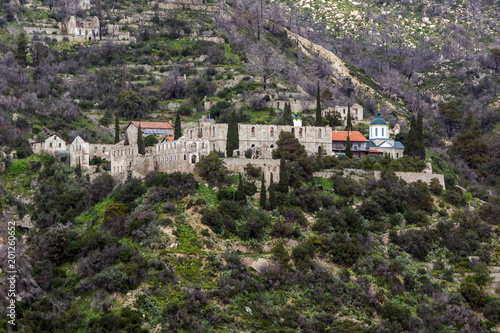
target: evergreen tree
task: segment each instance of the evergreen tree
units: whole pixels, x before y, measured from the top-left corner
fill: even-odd
[[[28,66],[28,61],[27,57],[28,53],[28,48],[25,34],[21,32],[18,36],[16,43],[17,49],[16,47],[15,58],[20,65],[24,67]]]
[[[352,121],[350,109],[350,102],[348,105],[348,109],[346,123],[346,131],[352,131],[353,126],[352,125]]]
[[[317,88],[317,100],[316,113],[316,117],[315,126],[319,126],[319,127],[323,126],[322,116],[321,112],[320,93],[320,86],[318,81]]]
[[[125,131],[125,136],[124,145],[126,146],[130,145],[129,138],[128,139],[128,135]]]
[[[346,142],[345,155],[350,159],[354,158],[353,157],[353,153],[351,149],[351,143],[349,135],[348,134]]]
[[[120,133],[119,122],[118,115],[115,115],[115,135],[114,142],[115,144],[119,142],[120,140]]]
[[[270,210],[274,210],[277,206],[277,201],[274,186],[273,179],[273,175],[271,172],[270,185],[268,191],[269,189],[269,194]]]
[[[141,125],[139,125],[138,130],[137,142],[138,148],[138,153],[142,155],[145,155],[145,144],[143,136],[142,131]]]
[[[81,161],[79,160],[77,165],[75,169],[75,173],[76,177],[80,178],[82,174],[82,172]]]
[[[262,173],[261,187],[260,196],[260,205],[264,210],[266,207],[266,191],[265,182],[264,173]]]
[[[418,156],[423,160],[425,160],[425,148],[423,134],[423,117],[421,112],[419,112],[417,118],[416,126],[416,130],[418,146]]]
[[[282,156],[280,160],[280,174],[278,186],[278,191],[285,194],[289,192],[288,183],[288,177],[287,170],[286,161],[283,155]]]
[[[412,116],[410,119],[410,129],[408,133],[407,137],[405,141],[405,148],[403,154],[406,155],[414,157],[416,156],[420,156],[417,129],[415,118]]]
[[[285,103],[284,111],[283,115],[283,119],[284,125],[288,125],[293,126],[293,120],[290,103]]]
[[[238,123],[235,112],[233,111],[229,120],[227,134],[226,155],[228,158],[233,156],[233,150],[238,149],[239,149],[239,142]]]
[[[244,186],[241,173],[239,173],[239,181],[236,193],[235,194],[235,200],[238,201],[246,201],[246,196],[244,188]]]
[[[481,129],[479,120],[475,118],[470,110],[469,110],[466,115],[463,134],[457,136],[450,149],[450,153],[460,155],[467,163],[472,168],[476,169],[488,162],[488,151],[486,143],[481,139]]]
[[[178,113],[177,113],[174,126],[174,140],[175,140],[179,139],[182,135],[181,122],[180,118],[180,114]]]

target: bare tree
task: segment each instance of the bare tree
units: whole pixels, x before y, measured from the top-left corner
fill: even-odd
[[[172,69],[168,74],[162,86],[161,93],[161,98],[168,99],[182,98],[186,96],[186,83],[183,77],[182,77],[177,69]]]
[[[273,77],[284,69],[286,61],[281,54],[279,54],[274,50],[273,46],[268,43],[262,41],[257,43],[252,44],[249,49],[247,54],[253,68],[261,74],[263,78],[263,86],[265,91],[267,88],[267,83],[269,79]]]

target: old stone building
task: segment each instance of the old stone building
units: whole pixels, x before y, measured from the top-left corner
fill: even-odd
[[[75,167],[80,163],[83,170],[88,170],[90,165],[90,161],[96,156],[101,158],[103,160],[109,160],[110,155],[110,151],[113,145],[111,144],[94,144],[87,142],[79,136],[73,140],[70,146],[70,166]]]
[[[67,145],[65,141],[56,135],[53,135],[43,141],[31,142],[31,146],[33,153],[38,154],[44,151],[50,154],[56,155],[57,152],[67,151]]]
[[[80,137],[75,138],[70,147],[70,160],[71,166],[75,167],[80,164],[83,170],[88,170],[92,159],[97,156],[104,160],[110,161],[111,173],[123,179],[128,175],[143,177],[150,171],[175,172],[193,172],[195,165],[203,157],[214,151],[225,151],[227,136],[227,124],[216,124],[214,120],[203,117],[194,128],[184,130],[184,136],[175,141],[169,136],[165,136],[163,140],[154,146],[146,148],[144,156],[138,153],[137,141],[138,125],[145,130],[142,134],[168,135],[171,127],[168,123],[131,122],[125,131],[129,137],[130,145],[125,146],[123,141],[112,145],[88,143]],[[279,176],[279,161],[270,159],[272,151],[277,148],[276,143],[281,131],[292,132],[310,155],[322,151],[330,155],[332,154],[332,131],[330,127],[321,127],[301,126],[301,119],[297,117],[296,126],[239,124],[240,149],[235,153],[242,158],[226,159],[229,168],[234,171],[242,171],[247,164],[251,163],[263,168],[266,179],[272,174]],[[247,149],[252,149],[258,159],[244,159],[242,155]],[[148,129],[162,132],[160,133],[147,132]]]
[[[270,125],[238,124],[239,138],[239,155],[249,149],[255,149],[270,153],[277,148],[276,141],[278,140],[280,131],[292,132],[309,154],[314,154],[321,150],[330,156],[332,153],[332,129],[328,127]],[[228,124],[216,124],[215,120],[202,117],[195,128],[185,131],[184,135],[191,139],[195,137],[209,139],[212,151],[221,151],[225,152],[226,148],[227,130]],[[258,154],[263,158],[270,158],[265,154]],[[297,120],[296,125],[302,125]]]
[[[327,108],[323,110],[322,111],[322,116],[324,117],[330,113],[334,112],[336,111],[340,117],[341,120],[347,120],[347,113],[349,109],[350,108],[346,105],[347,106],[338,106]],[[363,120],[363,107],[356,103],[354,105],[350,107],[351,119],[354,121],[358,121]]]
[[[73,16],[71,16],[62,22],[58,23],[59,30],[61,35],[74,35],[74,41],[83,41],[98,40],[100,35],[100,27],[99,20],[96,16],[85,19],[76,18]]]
[[[155,122],[135,121],[131,121],[127,126],[125,130],[126,134],[128,137],[130,143],[137,143],[137,137],[139,126],[140,126],[144,136],[153,135],[161,137],[173,136],[173,128],[170,123],[166,122]]]

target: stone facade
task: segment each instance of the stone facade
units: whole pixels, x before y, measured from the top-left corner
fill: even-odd
[[[124,146],[123,141],[117,144],[110,145],[89,143],[78,136],[72,143],[70,147],[70,163],[74,168],[80,163],[83,170],[89,170],[92,157],[96,156],[111,162],[111,173],[119,178],[125,179],[126,174],[138,177],[143,177],[149,172],[154,170],[168,173],[177,171],[186,172],[193,172],[196,163],[203,157],[214,151],[226,151],[227,124],[216,124],[214,120],[202,118],[195,126],[184,130],[184,136],[174,141],[169,137],[164,138],[161,142],[152,147],[147,148],[145,155],[139,155],[136,143],[138,127],[129,125],[126,131],[131,145]],[[230,170],[238,172],[244,171],[245,166],[250,163],[257,167],[262,167],[267,182],[272,172],[276,180],[279,179],[279,160],[272,160],[272,151],[277,148],[276,142],[281,131],[292,132],[309,154],[316,154],[320,149],[328,155],[332,155],[332,131],[330,127],[304,127],[264,125],[239,124],[240,149],[235,152],[242,158],[225,159],[225,162]],[[259,158],[249,159],[243,158],[244,152],[249,149],[253,150],[253,155]]]
[[[88,170],[90,166],[90,160],[95,156],[99,157],[104,160],[109,160],[110,156],[110,152],[113,146],[112,144],[92,144],[87,142],[78,135],[70,145],[70,166],[75,167],[80,163],[83,170]]]
[[[57,152],[61,151],[65,151],[68,149],[65,141],[56,135],[52,135],[52,136],[45,140],[40,142],[33,142],[32,141],[31,146],[33,153],[38,154],[42,152],[43,151],[47,152],[47,153],[55,155]]]
[[[72,15],[63,22],[58,23],[59,30],[61,35],[74,35],[79,41],[92,40],[98,40],[99,38],[100,28],[99,19],[95,16],[84,20],[82,19],[77,19]]]
[[[280,159],[261,159],[233,158],[228,159],[224,159],[225,164],[231,171],[236,172],[240,172],[244,173],[246,168],[247,164],[251,164],[257,168],[261,167],[266,181],[267,187],[270,183],[270,178],[273,173],[273,180],[276,184],[279,180],[280,169]]]
[[[342,120],[347,120],[347,114],[349,107],[347,106],[334,106],[336,107],[327,108],[322,111],[322,116],[325,117],[326,115],[335,111],[338,112],[339,115]],[[363,120],[363,107],[356,103],[350,108],[351,118],[354,122],[354,120],[360,121]]]
[[[265,125],[239,124],[239,151],[243,152],[249,149],[259,149],[272,151],[277,148],[276,142],[281,131],[294,133],[295,136],[305,148],[308,154],[316,154],[320,149],[328,155],[332,155],[332,129],[329,127],[321,127],[303,126],[299,127],[278,125]],[[214,120],[203,117],[194,129],[187,130],[184,134],[187,138],[193,139],[195,137],[209,139],[211,146],[211,150],[225,152],[226,148],[227,130],[228,124],[216,124]],[[269,158],[270,156],[260,154],[259,156],[263,158]]]

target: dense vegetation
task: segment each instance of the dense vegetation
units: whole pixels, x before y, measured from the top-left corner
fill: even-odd
[[[340,3],[338,7],[361,6],[366,13],[353,29],[339,24],[333,29],[321,3],[298,8],[297,3],[229,0],[222,4],[203,0],[202,10],[164,9],[144,1],[105,1],[84,12],[74,1],[1,2],[0,15],[0,239],[6,239],[6,222],[16,220],[19,301],[16,305],[18,327],[25,332],[192,332],[235,331],[282,332],[498,332],[500,313],[498,269],[500,265],[499,217],[500,213],[499,66],[500,58],[494,29],[489,29],[498,10],[491,1],[440,2],[366,1]],[[293,134],[281,132],[272,156],[280,161],[280,176],[265,182],[264,170],[248,164],[244,173],[232,174],[224,164],[223,152],[212,152],[196,165],[195,174],[152,172],[143,179],[129,178],[122,182],[109,175],[110,162],[97,157],[91,160],[92,172],[70,167],[66,156],[33,155],[29,140],[42,141],[54,132],[69,143],[78,135],[91,142],[110,143],[121,141],[120,127],[134,119],[175,122],[175,139],[181,136],[185,123],[197,121],[202,114],[229,125],[227,156],[238,147],[238,123],[292,124],[291,104],[296,97],[311,100],[318,107],[300,112],[304,125],[330,125],[345,129],[337,115],[320,116],[322,107],[361,104],[368,120],[382,102],[383,118],[402,129],[396,138],[406,145],[406,155],[396,161],[387,156],[359,158],[354,151],[342,156],[309,155]],[[26,35],[21,30],[42,23],[50,27],[72,14],[81,19],[96,14],[102,26],[104,41],[74,42],[37,33]],[[465,3],[478,19],[469,27],[460,22],[403,40],[388,13],[395,8],[402,17],[456,20],[446,9],[460,10]],[[342,57],[351,75],[341,76],[329,62],[289,36],[289,31],[298,33]],[[394,174],[399,171],[422,171],[429,161],[435,172],[444,174],[445,188],[439,181],[406,183]],[[106,28],[115,24],[135,38],[128,43],[112,42]],[[0,247],[1,285],[6,285],[7,246]],[[142,153],[159,140],[152,135],[138,141]],[[353,124],[349,118],[347,128],[367,133],[367,124]],[[287,101],[284,112],[272,106],[272,100]],[[0,288],[1,310],[5,313],[6,288]],[[6,317],[0,318],[1,331],[8,329]],[[328,172],[328,177],[314,177],[316,171]],[[381,179],[374,179],[372,171],[381,171]],[[142,22],[128,21],[138,14]],[[362,27],[371,20],[371,29]]]

